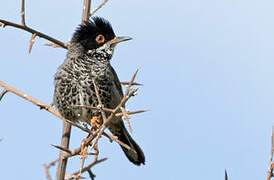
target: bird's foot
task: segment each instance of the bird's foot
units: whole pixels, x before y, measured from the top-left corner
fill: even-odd
[[[90,125],[96,129],[98,129],[99,128],[101,123],[100,124],[101,118],[101,116],[93,116],[90,122]]]

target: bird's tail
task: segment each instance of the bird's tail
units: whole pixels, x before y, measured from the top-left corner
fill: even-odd
[[[119,140],[126,144],[127,145],[132,149],[130,150],[120,145],[125,154],[129,160],[130,161],[136,165],[146,164],[145,163],[145,159],[144,154],[140,147],[137,144],[132,138],[125,127],[123,121],[120,121],[118,126],[117,124],[116,127],[117,128],[110,128],[110,130],[114,136],[117,136]]]

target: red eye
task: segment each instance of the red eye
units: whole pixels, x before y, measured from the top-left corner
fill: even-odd
[[[97,35],[96,39],[95,39],[98,44],[104,43],[105,42],[105,38],[102,34],[98,34],[100,35]]]

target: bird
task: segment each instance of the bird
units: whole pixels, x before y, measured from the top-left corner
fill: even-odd
[[[77,27],[70,41],[66,57],[63,63],[58,68],[54,78],[54,92],[53,103],[62,116],[63,117],[74,122],[81,123],[89,123],[92,118],[101,114],[98,110],[92,110],[83,106],[98,106],[98,100],[95,91],[93,82],[95,83],[99,93],[100,98],[104,107],[113,109],[120,103],[123,96],[122,88],[118,77],[114,69],[110,63],[115,48],[118,43],[130,40],[132,39],[130,37],[120,36],[116,36],[109,21],[101,17],[96,16],[89,19]],[[107,126],[111,133],[119,139],[122,142],[130,147],[130,150],[120,145],[122,149],[129,161],[138,166],[145,163],[145,157],[143,151],[133,139],[127,130],[121,117],[115,117],[110,120]]]

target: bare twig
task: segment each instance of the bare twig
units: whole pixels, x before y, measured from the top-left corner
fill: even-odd
[[[91,0],[84,0],[83,10],[82,19],[82,24],[83,24],[88,20],[90,16],[89,12],[90,10]]]
[[[122,117],[126,120],[129,127],[130,132],[132,133],[132,127],[130,123],[130,115],[129,117],[128,113],[124,107],[119,108],[121,109],[122,113]]]
[[[135,111],[128,111],[126,112],[129,116],[130,115],[141,113],[149,111],[147,110],[139,110]],[[123,113],[116,113],[115,116],[120,117],[118,116],[123,116]]]
[[[46,43],[44,45],[46,46],[50,46],[56,48],[63,48],[59,45],[54,43]],[[69,46],[71,42],[72,41],[69,41],[63,44],[67,47],[69,47]]]
[[[106,119],[106,114],[104,110],[101,109],[104,108],[104,104],[103,106],[102,101],[99,94],[99,91],[94,80],[93,79],[93,84],[95,92],[98,102],[98,104],[100,108],[101,114],[103,118],[104,123],[105,121],[107,118]]]
[[[22,3],[21,8],[21,24],[24,26],[26,26],[25,21],[25,0],[22,0],[22,1],[21,5]]]
[[[104,159],[100,159],[96,161],[94,161],[87,166],[82,169],[82,173],[86,172],[86,171],[90,170],[90,168],[97,164],[98,164],[108,159],[106,158],[102,158]],[[73,173],[73,175],[78,175],[80,171],[76,171],[78,172]]]
[[[114,109],[107,108],[103,107],[104,108],[99,107],[84,105],[73,105],[76,107],[84,107],[88,109],[99,110],[101,110],[102,108],[103,111],[112,113],[114,110]],[[127,114],[130,115],[141,113],[149,111],[147,110],[138,110],[136,111],[126,111]],[[123,113],[119,112],[120,113],[115,113],[115,116],[118,117],[123,116]]]
[[[83,127],[80,125],[74,122],[64,118],[62,118],[64,122],[65,121],[70,124],[80,129],[85,132],[90,133],[92,133],[92,131],[85,127]]]
[[[110,139],[117,142],[119,144],[129,150],[131,149],[130,146],[129,146],[118,139],[118,137],[111,135],[105,132],[104,131],[104,135],[105,135]]]
[[[90,15],[91,17],[94,13],[95,15],[95,12],[101,8],[106,4],[108,0],[105,0],[95,8],[94,9],[90,11]]]
[[[9,21],[3,20],[5,19],[0,19],[0,26],[4,27],[7,26],[11,26],[16,28],[21,29],[28,32],[32,34],[31,44],[30,45],[29,51],[30,53],[33,43],[32,39],[33,40],[34,39],[33,37],[35,33],[35,36],[39,36],[40,37],[48,40],[52,42],[57,46],[67,49],[68,47],[68,45],[67,44],[60,41],[52,37],[38,31],[31,28],[27,26],[26,27],[25,16],[25,0],[22,0],[21,5],[21,10],[20,15],[21,13],[21,24],[17,24]]]
[[[272,126],[271,142],[271,148],[269,160],[269,165],[267,173],[267,177],[266,180],[270,180],[273,175],[273,166],[272,168],[273,161],[274,145],[274,130]]]
[[[82,146],[84,147],[81,151],[81,163],[79,172],[78,177],[79,175],[79,178],[82,173],[82,168],[83,170],[85,160],[87,156],[87,150],[88,146]]]
[[[1,81],[0,82],[0,86],[2,86],[5,90],[13,93],[33,103],[38,106],[42,109],[44,109],[55,115],[60,118],[62,118],[59,112],[58,112],[54,109],[48,105],[39,101],[40,100],[35,99],[20,91],[8,85]],[[2,91],[1,95],[3,93]]]
[[[55,160],[48,164],[41,164],[43,165],[45,169],[46,177],[48,180],[52,180],[51,176],[49,172],[49,168],[55,165],[58,161],[58,160],[59,159]]]
[[[0,22],[6,26],[10,26],[20,29],[24,30],[32,34],[35,34],[40,37],[48,40],[54,43],[59,45],[64,48],[67,49],[67,46],[62,42],[52,37],[38,31],[28,27],[29,26],[26,26],[18,24],[8,21],[1,19],[0,18]]]
[[[98,107],[93,106],[83,105],[73,105],[76,107],[84,107],[88,109],[97,110],[102,110],[106,112],[113,112],[113,109],[102,107],[98,106],[100,107],[96,106]]]

